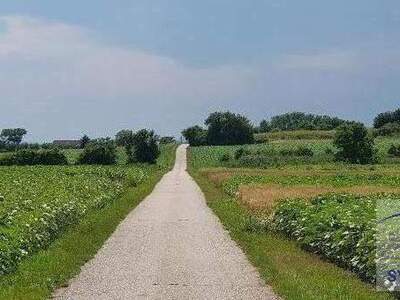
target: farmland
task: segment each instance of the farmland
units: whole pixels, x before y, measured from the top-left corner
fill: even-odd
[[[194,168],[223,167],[239,167],[237,168],[250,167],[265,168],[277,166],[283,166],[286,168],[291,165],[323,165],[334,164],[334,153],[336,150],[332,143],[332,140],[326,139],[293,139],[285,139],[281,140],[275,140],[265,143],[241,146],[207,146],[194,148],[191,154],[193,159]],[[400,158],[393,158],[388,156],[387,152],[391,144],[396,143],[400,143],[400,138],[394,137],[376,138],[376,143],[377,153],[380,164],[388,164],[400,162]],[[271,152],[278,152],[282,150],[287,150],[299,148],[304,147],[313,151],[313,155],[309,157],[283,156],[278,153],[271,155]],[[261,154],[257,159],[247,160],[240,162],[233,159],[235,153],[239,148],[244,148],[256,153],[258,152]],[[230,159],[225,161],[221,161],[221,157],[226,153]],[[267,158],[261,158],[262,154],[266,154]]]
[[[271,137],[267,143],[239,146],[214,146],[192,147],[189,154],[190,171],[206,194],[209,204],[263,275],[280,294],[288,298],[315,299],[322,293],[328,299],[337,299],[338,297],[368,299],[391,298],[386,294],[378,294],[372,291],[376,277],[375,252],[376,208],[379,201],[400,202],[400,167],[397,159],[389,156],[387,150],[391,144],[399,143],[399,138],[393,137],[379,138],[375,141],[378,159],[377,164],[357,165],[335,161],[336,150],[330,139],[322,137],[318,139],[296,138],[275,139]],[[311,151],[312,155],[297,155]],[[303,148],[310,149],[298,151]]]
[[[129,211],[133,205],[138,203],[145,193],[150,192],[152,187],[162,174],[169,170],[173,162],[175,145],[166,145],[161,148],[161,154],[156,165],[138,164],[121,164],[110,166],[23,166],[1,167],[0,182],[0,275],[6,275],[0,285],[5,284],[9,289],[13,286],[9,281],[17,283],[20,265],[29,265],[31,260],[35,259],[37,253],[50,247],[59,239],[68,238],[70,228],[77,228],[97,212],[108,212],[100,218],[107,222],[110,229],[117,224],[119,218]],[[67,252],[67,257],[71,256],[71,269],[56,273],[57,278],[64,274],[68,280],[68,274],[83,262],[74,256],[81,251],[76,250]],[[85,247],[86,240],[78,246],[88,253],[92,253],[101,245],[91,244]],[[51,292],[52,286],[41,285],[40,287],[45,293]],[[18,283],[24,288],[29,288],[30,284],[25,279]],[[120,202],[121,197],[128,200],[125,210]],[[99,242],[108,236],[98,233]],[[123,196],[128,192],[131,196],[140,193],[133,198]],[[117,212],[118,219],[113,220],[113,215]],[[39,271],[37,280],[45,279],[40,277]],[[47,264],[42,264],[41,268],[46,268]],[[57,261],[57,257],[51,256],[53,260]],[[103,224],[98,230],[104,230]],[[78,155],[70,151],[73,156]],[[48,272],[47,268],[41,272]],[[97,229],[91,230],[94,234]],[[5,295],[0,294],[0,298]]]
[[[12,167],[2,169],[0,181],[1,198],[0,215],[1,225],[0,230],[1,238],[0,247],[2,255],[0,259],[0,275],[12,270],[23,257],[27,256],[48,245],[69,225],[75,223],[85,215],[88,211],[101,208],[120,195],[125,185],[135,186],[146,180],[147,172],[144,168],[126,167],[28,167],[24,168]]]

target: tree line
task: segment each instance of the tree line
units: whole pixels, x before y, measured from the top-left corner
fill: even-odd
[[[259,127],[255,129],[261,133],[274,131],[279,130],[283,131],[296,130],[331,130],[335,129],[341,125],[347,123],[348,121],[335,117],[324,115],[307,114],[302,112],[291,112],[272,117],[270,121],[266,120],[261,120]]]
[[[378,114],[375,118],[374,120],[374,124],[373,124],[375,129],[376,135],[380,135],[384,136],[387,135],[400,134],[400,107],[399,109]]]
[[[97,164],[108,165],[117,163],[117,147],[123,147],[127,155],[128,163],[147,163],[154,164],[160,154],[160,144],[175,143],[175,137],[160,137],[152,130],[142,129],[135,132],[132,130],[122,130],[116,134],[115,139],[105,138],[90,139],[86,134],[80,139],[77,147],[69,146],[74,149],[79,148],[84,150],[78,156],[77,164]],[[19,128],[14,129],[3,129],[1,135],[1,145],[0,150],[7,151],[0,159],[0,165],[63,165],[68,164],[67,158],[59,145],[49,144],[21,144],[23,138],[27,130]]]
[[[374,144],[374,135],[369,132],[365,125],[359,122],[343,120],[335,117],[323,116],[294,112],[273,117],[270,121],[263,120],[258,128],[253,126],[248,118],[242,115],[228,112],[217,112],[211,113],[204,123],[206,127],[205,128],[198,125],[192,126],[182,131],[182,134],[191,146],[214,145],[241,145],[254,143],[254,133],[259,132],[269,132],[274,129],[283,130],[296,130],[300,129],[317,130],[330,130],[335,129],[335,133],[333,143],[338,150],[335,156],[338,161],[343,161],[362,164],[373,163],[377,160]],[[381,129],[390,124],[391,127],[400,126],[400,109],[395,111],[379,114],[375,119],[374,123],[375,129]],[[389,152],[396,156],[400,151],[400,147],[392,146]]]

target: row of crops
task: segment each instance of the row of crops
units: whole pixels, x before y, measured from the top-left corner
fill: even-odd
[[[147,167],[124,166],[37,166],[33,167],[2,167],[0,174],[0,275],[8,273],[14,270],[23,258],[46,247],[70,225],[76,223],[85,216],[88,212],[105,207],[119,196],[126,186],[136,186],[145,180],[148,176]]]
[[[310,202],[293,199],[289,199],[282,202],[277,206],[271,222],[272,228],[298,241],[302,247],[326,258],[340,266],[348,269],[354,272],[362,278],[372,283],[377,282],[379,288],[391,290],[397,289],[396,277],[388,276],[398,268],[398,254],[399,248],[398,235],[400,228],[399,223],[396,219],[390,223],[379,223],[394,212],[399,212],[400,204],[400,195],[383,194],[370,196],[340,195],[331,194],[315,198]],[[390,206],[394,209],[391,213]]]
[[[391,214],[382,210],[383,204],[392,203],[399,209],[395,213],[400,211],[400,194],[384,193],[365,195],[358,195],[334,192],[311,199],[283,199],[277,202],[272,212],[269,216],[257,220],[251,219],[253,227],[276,231],[298,241],[302,247],[354,272],[364,279],[370,282],[376,282],[377,261],[379,261],[381,269],[389,263],[388,250],[391,246],[388,236],[394,232],[396,236],[400,229],[398,225],[395,229],[383,226],[377,231],[377,221],[379,213],[383,216]],[[277,184],[283,187],[304,186],[325,187],[329,186],[334,188],[360,186],[399,187],[400,183],[400,174],[382,174],[376,173],[364,174],[350,172],[346,174],[316,175],[234,175],[224,181],[222,185],[223,190],[231,196],[237,196],[241,186]],[[384,250],[382,257],[377,257],[377,245]],[[377,233],[384,237],[377,243]]]

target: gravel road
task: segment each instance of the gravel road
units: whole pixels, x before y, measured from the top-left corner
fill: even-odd
[[[53,296],[57,299],[277,299],[270,288],[263,283],[254,267],[249,263],[241,250],[230,238],[217,218],[207,206],[201,190],[186,171],[186,145],[178,147],[176,162],[173,170],[164,176],[149,196],[134,210],[128,215],[94,258],[83,267],[80,274],[70,282],[67,288],[59,289]]]

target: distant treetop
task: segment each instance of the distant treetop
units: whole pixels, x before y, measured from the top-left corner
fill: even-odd
[[[348,123],[348,121],[335,117],[324,115],[307,114],[302,112],[291,112],[272,117],[270,121],[265,120],[261,121],[259,128],[259,132],[267,132],[275,130],[289,131],[290,130],[331,130],[335,129],[341,125]]]
[[[399,109],[378,114],[375,118],[374,121],[374,128],[380,128],[389,123],[396,123],[400,124],[400,107]]]

